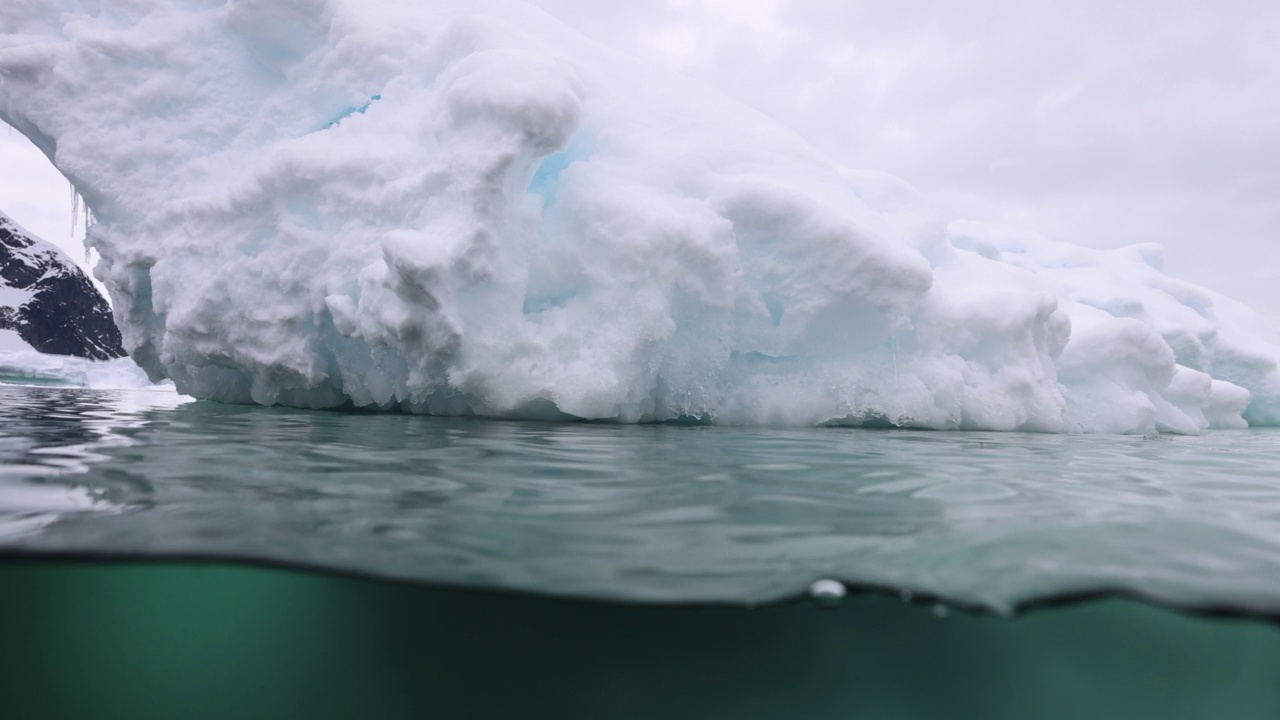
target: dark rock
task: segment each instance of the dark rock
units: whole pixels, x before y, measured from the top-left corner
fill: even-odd
[[[110,307],[82,270],[57,247],[33,236],[0,212],[0,329],[16,330],[24,341],[40,352],[102,360],[125,356],[120,332],[114,322]],[[20,292],[25,301],[14,304],[3,304],[6,296],[12,298]]]

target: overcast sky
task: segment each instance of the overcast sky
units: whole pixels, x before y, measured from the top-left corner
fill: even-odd
[[[1051,2],[984,0],[848,2],[805,0],[636,0],[622,4],[582,0],[538,0],[537,4],[591,37],[696,78],[779,120],[846,165],[887,171],[909,180],[953,216],[1012,223],[1060,239],[1101,248],[1155,240],[1167,246],[1167,271],[1237,297],[1280,320],[1280,4],[1272,0],[1150,0]],[[0,128],[0,207],[20,222],[83,255],[70,233],[68,187],[23,138]]]

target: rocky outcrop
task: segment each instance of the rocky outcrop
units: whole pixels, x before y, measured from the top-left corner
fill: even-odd
[[[0,212],[0,329],[15,330],[24,341],[40,352],[102,360],[125,356],[120,332],[114,322],[110,307],[82,270],[63,252],[51,244],[34,236]]]

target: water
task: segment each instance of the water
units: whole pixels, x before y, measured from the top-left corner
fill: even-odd
[[[1255,621],[1190,616],[1151,606],[1114,599],[1037,610],[1015,620],[956,611],[941,618],[929,608],[882,596],[850,595],[839,607],[816,607],[806,600],[757,608],[609,603],[376,582],[326,574],[220,565],[63,562],[0,563],[0,715],[9,718],[217,719],[234,718],[474,718],[770,720],[871,718],[887,720],[1191,720],[1273,720],[1280,715],[1280,630]]]
[[[1271,613],[1280,607],[1280,431],[1219,431],[1198,437],[1081,436],[818,429],[776,429],[505,422],[241,407],[190,401],[167,392],[115,392],[0,386],[0,549],[7,552],[251,559],[438,584],[601,599],[753,605],[802,594],[819,578],[999,611],[1065,596],[1118,590],[1176,605]]]
[[[1280,431],[1250,430],[1185,438],[527,423],[238,407],[196,402],[165,392],[112,392],[0,385],[0,591],[0,715],[23,717],[166,717],[947,718],[1272,718],[1280,716],[1280,628],[1267,619],[1280,614]],[[1234,618],[1187,614],[1187,608],[1226,611]]]

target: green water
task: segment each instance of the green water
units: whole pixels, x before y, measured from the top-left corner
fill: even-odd
[[[0,563],[0,714],[9,718],[795,718],[950,718],[1017,719],[1142,718],[1265,719],[1280,717],[1280,630],[1263,622],[1193,617],[1131,601],[1108,600],[1037,610],[1017,620],[952,612],[941,618],[932,607],[880,596],[852,597],[833,609],[802,601],[754,609],[602,603],[510,594],[438,589],[303,572],[222,565],[43,562]]]

